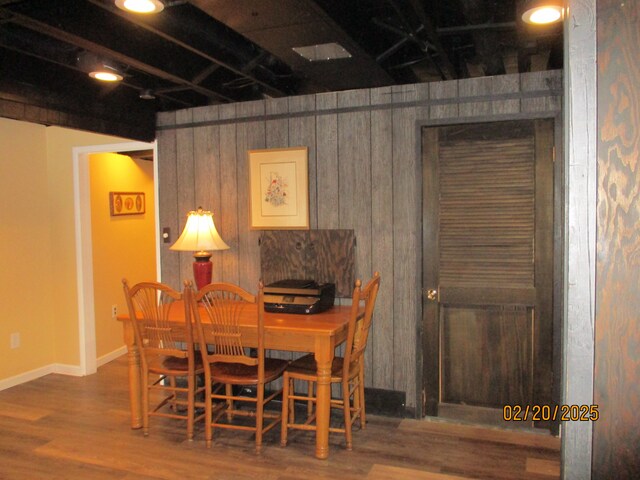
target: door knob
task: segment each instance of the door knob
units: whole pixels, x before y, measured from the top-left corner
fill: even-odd
[[[426,295],[428,300],[433,301],[437,300],[438,292],[436,289],[428,289],[424,291]]]

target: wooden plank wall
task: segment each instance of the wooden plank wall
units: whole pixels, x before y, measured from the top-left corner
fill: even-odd
[[[252,292],[256,290],[260,267],[258,239],[260,232],[249,230],[247,149],[304,146],[309,147],[310,228],[354,229],[356,236],[356,277],[367,279],[377,270],[382,278],[370,346],[367,350],[367,384],[371,387],[405,392],[409,412],[417,409],[422,372],[415,367],[420,359],[422,232],[422,173],[420,125],[431,123],[455,123],[476,118],[480,121],[517,116],[556,114],[561,110],[561,71],[527,74],[336,92],[198,108],[160,114],[158,120],[159,228],[171,228],[171,242],[164,243],[161,250],[162,280],[176,287],[191,276],[191,255],[167,249],[183,228],[187,212],[200,206],[212,210],[221,235],[231,248],[223,252],[213,252],[214,280],[235,282]]]
[[[565,52],[566,131],[565,136],[567,173],[565,199],[567,217],[565,221],[567,266],[565,275],[566,295],[566,314],[563,332],[563,388],[562,403],[570,405],[591,405],[593,400],[594,324],[595,300],[595,280],[596,152],[596,21],[595,16],[596,0],[568,0],[567,5],[571,20],[564,24]],[[563,422],[562,427],[563,448],[562,453],[562,478],[566,480],[591,479],[592,422]]]
[[[600,409],[600,419],[593,424],[593,464],[592,479],[611,478],[627,479],[640,478],[640,323],[640,144],[640,71],[637,66],[640,59],[640,32],[637,25],[640,20],[640,2],[614,2],[609,0],[597,3],[598,68],[597,77],[598,89],[597,238],[594,402]]]

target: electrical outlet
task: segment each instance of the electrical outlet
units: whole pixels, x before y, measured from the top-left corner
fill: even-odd
[[[10,348],[12,349],[19,348],[20,346],[20,333],[13,333],[11,334],[10,335]]]
[[[113,304],[111,308],[111,314],[112,318],[116,318],[118,313],[117,309],[117,305]]]

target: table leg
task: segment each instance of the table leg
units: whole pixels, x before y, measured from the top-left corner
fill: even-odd
[[[334,352],[330,345],[321,345],[316,350],[315,357],[317,366],[316,419],[316,457],[319,459],[327,459],[329,454],[329,436],[330,414],[331,384],[330,380],[331,376],[331,368]]]
[[[123,326],[124,340],[128,351],[127,356],[128,362],[129,384],[130,407],[131,413],[131,429],[137,429],[142,427],[141,382],[140,361],[140,357],[138,349],[135,343],[133,328],[129,322],[124,322]]]

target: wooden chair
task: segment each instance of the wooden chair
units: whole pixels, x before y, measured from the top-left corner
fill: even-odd
[[[352,306],[344,357],[335,357],[331,368],[331,382],[341,384],[342,399],[331,399],[331,407],[342,409],[344,416],[344,428],[330,428],[329,432],[340,432],[345,434],[347,451],[352,449],[352,426],[357,418],[361,428],[365,429],[364,364],[364,353],[367,343],[375,302],[379,288],[380,280],[379,272],[378,271],[362,290],[361,281],[357,279],[352,299]],[[281,430],[281,445],[286,446],[288,429],[315,430],[313,405],[316,401],[312,390],[317,380],[317,369],[314,357],[311,353],[292,362],[284,373]],[[305,423],[296,423],[294,414],[295,400],[307,401],[307,417]],[[294,380],[309,382],[307,395],[296,394],[294,390]]]
[[[187,321],[183,324],[168,321],[169,313],[172,308],[185,308],[185,305],[176,302],[183,299],[182,294],[161,283],[153,282],[145,282],[129,287],[127,280],[123,278],[122,283],[131,321],[134,327],[135,343],[140,355],[141,363],[143,430],[144,436],[148,435],[150,416],[155,416],[186,420],[187,424],[187,438],[193,440],[194,423],[203,418],[205,414],[195,415],[196,395],[204,391],[204,386],[197,387],[197,375],[204,372],[201,359],[194,351],[194,345],[191,322]],[[185,329],[184,339],[179,342],[173,339],[177,329]],[[161,399],[154,399],[150,396],[150,392],[159,392]],[[177,382],[177,378],[186,378],[186,386]],[[186,415],[179,411],[179,407],[186,407]],[[168,403],[169,409],[164,408]]]
[[[265,385],[281,377],[288,364],[286,360],[265,358],[264,339],[264,310],[263,287],[261,282],[257,298],[240,287],[225,283],[214,283],[206,286],[194,294],[190,286],[185,290],[191,309],[198,335],[205,375],[205,388],[209,395],[205,405],[205,437],[207,446],[211,446],[213,428],[222,428],[255,431],[256,451],[261,452],[263,434],[270,430],[280,422],[280,415],[264,411],[265,405],[281,393],[281,389],[265,397]],[[244,309],[257,309],[257,333],[258,345],[255,356],[250,356],[248,349],[244,347],[240,331],[239,320]],[[233,386],[255,386],[255,396],[243,394],[243,390],[234,393]],[[236,417],[255,417],[255,422],[249,425],[238,423]],[[249,410],[237,408],[237,402],[253,404],[255,408]],[[264,418],[273,419],[268,425],[264,425]],[[224,393],[220,388],[216,388],[216,384],[224,384]]]

